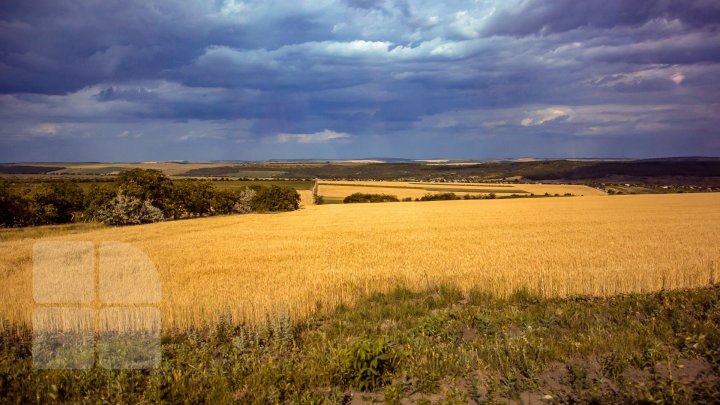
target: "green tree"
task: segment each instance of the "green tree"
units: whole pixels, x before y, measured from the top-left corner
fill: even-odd
[[[225,214],[229,214],[233,212],[233,208],[237,200],[238,196],[236,191],[230,190],[216,190],[213,195],[211,205],[212,203],[212,209],[214,214],[224,215]]]
[[[207,181],[180,181],[173,184],[172,199],[172,210],[174,217],[199,216],[208,215],[213,213],[213,201],[215,197],[215,191],[213,185]]]
[[[173,199],[174,195],[173,190],[174,186],[172,180],[159,170],[149,169],[132,169],[119,174],[117,182],[122,193],[128,196],[134,197],[142,201],[148,200],[155,206],[162,210],[166,217],[175,217]]]
[[[37,224],[53,224],[70,222],[83,211],[84,194],[82,190],[75,182],[62,182],[44,183],[32,192],[32,207],[36,217],[34,222]]]
[[[369,203],[392,202],[398,202],[399,200],[396,196],[392,195],[382,194],[374,194],[358,193],[354,193],[344,198],[343,203]]]
[[[251,205],[254,211],[264,212],[287,211],[295,210],[299,208],[300,195],[294,189],[289,187],[273,185],[269,187],[262,187],[257,190],[256,194],[252,199]]]
[[[135,197],[126,195],[120,192],[98,211],[97,218],[102,222],[113,225],[131,225],[158,222],[164,220],[164,216],[161,210],[151,204],[149,200],[143,201]]]
[[[24,225],[26,218],[26,210],[23,208],[27,207],[27,202],[22,196],[12,191],[10,183],[4,180],[0,180],[0,227],[11,227]]]
[[[105,185],[99,186],[94,184],[87,192],[84,203],[83,219],[88,222],[95,221],[97,218],[99,211],[117,195],[117,188],[115,187]]]

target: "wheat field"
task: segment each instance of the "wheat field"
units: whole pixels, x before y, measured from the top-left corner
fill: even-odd
[[[578,196],[595,196],[606,195],[603,191],[583,185],[547,184],[508,184],[486,183],[442,183],[420,182],[400,182],[378,181],[367,182],[357,181],[350,182],[344,181],[320,181],[318,185],[318,194],[328,198],[338,200],[354,193],[383,194],[394,195],[399,198],[419,198],[427,194],[434,194],[452,192],[459,196],[487,194],[493,193],[499,196],[515,194],[523,195],[564,194],[568,193]]]
[[[311,190],[297,190],[297,192],[300,196],[300,206],[305,206],[314,204],[313,203],[313,195]]]
[[[205,326],[224,314],[231,314],[236,322],[252,323],[263,319],[265,314],[285,311],[296,318],[343,303],[351,303],[364,294],[401,285],[418,290],[442,284],[455,285],[464,290],[476,289],[504,296],[521,289],[551,297],[585,294],[604,296],[621,293],[703,286],[719,280],[720,264],[720,194],[682,194],[562,198],[304,206],[299,211],[277,214],[255,214],[186,220],[121,228],[94,228],[69,232],[0,231],[0,291],[4,291],[0,306],[0,319],[27,324],[32,320],[32,250],[38,240],[93,241],[96,247],[107,241],[127,242],[146,254],[156,266],[162,287],[160,307],[164,327]]]

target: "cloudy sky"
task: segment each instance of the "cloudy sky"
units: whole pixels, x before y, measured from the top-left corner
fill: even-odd
[[[646,157],[720,154],[720,0],[262,0],[3,0],[0,4],[0,161],[260,160],[274,158],[349,158],[372,157],[446,158],[557,157]]]

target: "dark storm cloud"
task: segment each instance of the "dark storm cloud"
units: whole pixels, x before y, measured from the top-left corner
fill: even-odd
[[[619,26],[639,26],[652,19],[678,20],[690,26],[717,26],[720,22],[720,3],[713,0],[680,1],[662,0],[588,0],[584,1],[566,0],[531,0],[524,3],[522,7],[502,10],[494,16],[484,31],[491,34],[506,34],[523,36],[532,34],[562,32],[585,27],[602,28],[613,28]]]
[[[715,127],[720,127],[720,23],[720,3],[713,0],[659,0],[517,1],[341,0],[324,2],[248,1],[47,0],[25,1],[8,0],[0,4],[0,160],[40,159],[45,160],[81,159],[71,148],[119,154],[111,160],[138,160],[131,154],[140,147],[155,159],[192,159],[227,158],[313,157],[318,154],[353,157],[365,155],[436,156],[445,152],[459,157],[591,155],[634,154],[638,156],[665,154],[671,146],[701,154],[720,154]],[[642,141],[654,135],[666,145]],[[625,138],[633,150],[618,147]],[[64,147],[43,147],[43,142]]]
[[[385,0],[345,0],[346,4],[352,7],[363,9],[368,9],[379,8],[383,4]]]
[[[152,93],[148,90],[143,88],[117,89],[114,87],[109,87],[102,90],[95,96],[98,101],[127,100],[143,100],[152,97]]]
[[[200,54],[209,29],[195,21],[187,10],[156,6],[152,2],[130,1],[18,1],[3,2],[1,14],[2,34],[0,41],[3,49],[0,90],[7,93],[26,92],[61,94],[104,81],[157,78],[163,70],[183,65]]]

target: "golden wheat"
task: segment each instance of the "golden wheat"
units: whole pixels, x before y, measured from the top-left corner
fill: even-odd
[[[400,284],[416,290],[446,282],[467,291],[473,288],[504,296],[522,288],[546,296],[565,296],[575,294],[609,295],[621,293],[701,286],[717,281],[720,273],[720,194],[690,194],[682,195],[607,196],[597,197],[305,206],[299,211],[270,215],[256,214],[196,219],[130,227],[93,229],[83,233],[60,233],[54,238],[28,231],[29,239],[20,231],[0,241],[0,289],[3,293],[0,318],[28,324],[32,318],[32,245],[39,240],[93,241],[97,246],[104,241],[125,241],[144,252],[158,269],[162,286],[161,312],[164,327],[202,326],[229,312],[237,322],[256,322],[268,312],[283,311],[300,318],[318,309],[355,301],[360,295],[374,291],[384,291]]]
[[[320,183],[318,187],[318,194],[326,198],[335,199],[342,199],[354,193],[379,194],[386,194],[395,196],[400,199],[407,198],[419,198],[432,192],[422,189],[381,187],[377,186],[368,187],[361,185],[354,186],[336,185]],[[467,193],[458,193],[462,195]]]
[[[313,199],[313,194],[311,190],[297,190],[297,191],[300,196],[300,206],[305,206],[314,204]]]
[[[340,199],[354,193],[385,194],[395,195],[399,198],[418,198],[428,194],[435,194],[447,192],[453,192],[459,196],[485,194],[493,193],[499,196],[514,194],[526,195],[533,194],[537,195],[550,194],[572,194],[578,196],[592,196],[607,195],[602,191],[591,187],[580,185],[550,184],[508,184],[486,183],[442,183],[420,182],[398,182],[376,181],[371,182],[355,181],[320,181],[318,185],[318,194],[333,199]]]

